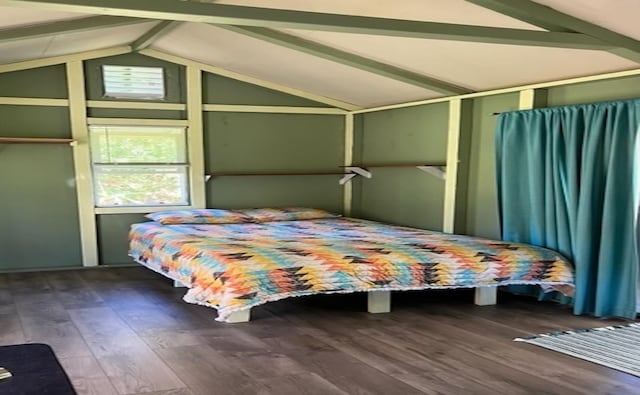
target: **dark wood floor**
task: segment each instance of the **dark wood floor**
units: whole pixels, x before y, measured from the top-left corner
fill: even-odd
[[[274,303],[254,309],[251,322],[246,324],[222,324],[214,321],[214,310],[181,302],[184,289],[174,289],[168,280],[141,267],[40,273],[0,274],[0,345],[42,341],[52,346],[80,394],[268,394],[628,394],[640,394],[640,379],[584,361],[526,344],[512,342],[515,337],[569,328],[603,326],[613,322],[572,316],[566,307],[502,295],[497,306],[478,307],[473,305],[471,292],[418,292],[394,294],[393,313],[372,315],[363,312],[366,300],[363,294],[299,298]]]

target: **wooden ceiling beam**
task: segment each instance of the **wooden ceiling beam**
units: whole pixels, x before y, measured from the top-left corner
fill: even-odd
[[[553,32],[442,23],[392,19],[262,8],[209,3],[167,0],[0,0],[0,5],[27,7],[50,10],[81,13],[206,23],[229,25],[264,27],[278,29],[297,29],[401,37],[534,46],[588,49],[605,49],[611,46],[595,38],[579,33]]]
[[[45,37],[62,34],[79,33],[107,28],[124,26],[153,21],[148,19],[129,18],[118,16],[100,15],[85,18],[54,22],[0,30],[0,43]]]
[[[183,22],[176,21],[161,21],[134,41],[131,45],[133,51],[137,52],[149,47],[158,39],[169,32]]]
[[[530,0],[466,0],[469,2],[525,22],[554,32],[573,33],[579,33],[593,38],[610,45],[609,52],[640,64],[640,41],[570,15],[561,12],[549,7]]]

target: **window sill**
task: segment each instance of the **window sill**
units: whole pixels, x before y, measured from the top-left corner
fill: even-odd
[[[112,207],[97,207],[93,210],[95,214],[145,214],[155,212],[170,210],[184,210],[195,209],[196,207],[189,205],[182,205],[178,206],[170,205],[165,206],[139,206],[141,207],[134,206]]]

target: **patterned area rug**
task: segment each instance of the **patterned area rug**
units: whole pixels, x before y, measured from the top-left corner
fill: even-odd
[[[613,326],[599,328],[556,332],[524,338],[517,338],[513,341],[525,342],[596,363],[640,377],[640,322],[627,325]]]

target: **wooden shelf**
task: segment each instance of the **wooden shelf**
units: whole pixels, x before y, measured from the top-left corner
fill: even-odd
[[[212,172],[205,175],[213,177],[226,176],[297,176],[320,175],[343,175],[346,173],[343,171],[310,171],[306,172]]]
[[[75,143],[75,140],[67,138],[33,138],[11,137],[0,137],[0,144],[71,144]]]
[[[422,166],[446,166],[446,162],[418,162],[414,163],[400,163],[396,164],[388,163],[382,163],[374,164],[376,163],[366,164],[355,164],[347,166],[339,166],[342,167],[349,167],[372,168],[404,168]]]

